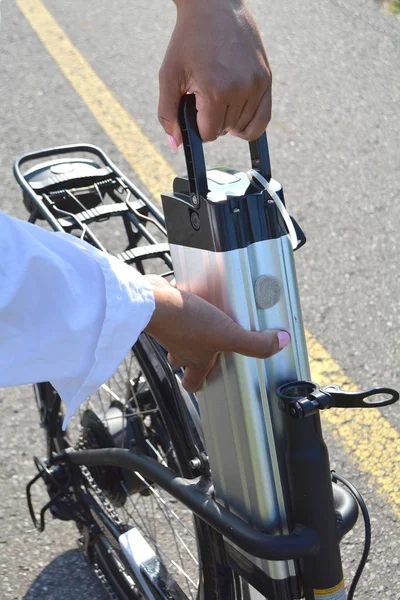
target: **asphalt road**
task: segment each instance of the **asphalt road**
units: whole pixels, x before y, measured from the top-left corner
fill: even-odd
[[[296,258],[306,326],[355,383],[364,389],[380,383],[400,388],[399,300],[400,148],[400,121],[397,114],[400,100],[400,20],[384,14],[379,4],[369,0],[310,0],[300,3],[293,0],[264,2],[253,0],[248,4],[254,9],[274,71],[274,110],[269,135],[274,177],[284,184],[288,205],[308,235],[308,243]],[[1,420],[0,443],[0,597],[5,600],[73,600],[103,600],[103,591],[76,551],[74,526],[52,522],[43,536],[33,532],[24,501],[24,488],[33,471],[31,456],[44,452],[30,388],[0,391]],[[61,143],[85,141],[101,146],[135,182],[140,182],[62,74],[14,3],[3,2],[0,35],[0,209],[23,219],[26,215],[11,170],[13,160],[23,152]],[[174,5],[165,1],[121,0],[117,3],[95,0],[83,2],[47,0],[45,4],[75,45],[176,172],[183,170],[182,156],[172,156],[156,119],[157,74],[174,20]],[[400,523],[387,499],[371,484],[368,474],[343,450],[335,436],[327,436],[333,466],[360,487],[368,502],[373,524],[373,549],[357,598],[400,599],[400,576],[399,557]],[[225,139],[207,148],[208,165],[247,166],[246,146],[236,140]],[[362,545],[360,527],[344,541],[344,554],[348,572],[353,571]],[[394,428],[400,432],[400,412],[398,406],[381,411]]]

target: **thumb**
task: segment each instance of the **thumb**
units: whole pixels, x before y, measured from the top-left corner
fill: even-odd
[[[167,68],[163,65],[159,74],[159,93],[158,116],[159,121],[168,136],[172,136],[175,141],[169,139],[170,147],[175,150],[182,142],[181,132],[178,120],[178,111],[181,98],[184,94],[182,91],[180,84],[181,79],[176,72],[179,67],[171,68]]]
[[[235,323],[225,338],[225,342],[223,350],[237,353],[256,358],[267,358],[275,354],[287,346],[291,340],[290,334],[283,330],[266,330],[259,332],[247,331]]]

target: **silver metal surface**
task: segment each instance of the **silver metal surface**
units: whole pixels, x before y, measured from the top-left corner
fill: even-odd
[[[218,500],[244,519],[264,531],[282,533],[287,532],[288,493],[284,462],[285,442],[283,418],[275,391],[279,385],[292,380],[310,378],[308,361],[292,251],[289,238],[285,237],[255,243],[246,248],[225,252],[214,252],[179,246],[171,245],[171,253],[178,287],[197,294],[222,309],[244,328],[254,330],[272,328],[288,330],[292,337],[291,343],[277,355],[266,360],[253,359],[236,354],[221,354],[220,359],[198,394],[202,425]],[[257,308],[253,285],[260,276],[276,277],[282,290],[278,303],[267,309]],[[255,560],[258,565],[275,579],[283,579],[295,574],[293,562],[271,562]]]

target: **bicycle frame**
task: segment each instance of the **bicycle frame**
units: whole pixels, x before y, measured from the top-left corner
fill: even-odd
[[[258,300],[267,311],[275,292],[279,295],[276,304],[283,303],[287,321],[276,324],[261,320],[258,328],[291,326],[292,350],[268,362],[240,357],[225,357],[198,397],[203,430],[193,434],[193,422],[188,417],[188,406],[183,400],[178,375],[169,367],[162,349],[148,336],[142,335],[133,349],[147,379],[158,392],[156,402],[169,417],[168,428],[185,479],[174,476],[164,467],[145,457],[123,450],[67,452],[52,458],[53,464],[114,465],[141,472],[180,501],[218,532],[218,543],[225,546],[226,561],[249,585],[249,599],[266,597],[270,600],[285,600],[322,598],[340,600],[345,597],[339,545],[342,538],[355,524],[359,512],[353,496],[332,482],[327,450],[323,440],[318,409],[329,393],[306,388],[289,395],[277,390],[282,384],[310,378],[287,223],[277,211],[272,196],[253,182],[248,204],[259,204],[255,214],[246,213],[254,227],[267,213],[269,239],[258,238],[259,250],[251,258],[259,265],[263,254],[278,243],[281,260],[275,263],[285,267],[290,284],[273,288],[271,276],[267,293],[261,289]],[[188,179],[177,178],[173,194],[163,197],[166,218],[125,176],[100,149],[90,145],[63,146],[25,155],[15,163],[14,174],[32,206],[31,223],[42,215],[56,231],[72,231],[78,223],[85,239],[102,250],[102,245],[90,230],[90,223],[117,215],[123,216],[131,246],[118,257],[144,272],[143,262],[157,256],[169,267],[174,266],[178,285],[190,287],[190,277],[197,271],[199,281],[208,274],[195,252],[199,221],[211,221],[208,237],[198,237],[204,245],[211,239],[219,244],[229,243],[236,232],[245,233],[236,210],[214,213],[205,205],[207,180],[200,139],[196,130],[193,99],[186,96],[180,112],[188,170]],[[57,192],[62,182],[51,180],[45,193],[34,190],[20,169],[25,162],[74,152],[90,152],[106,165],[98,182],[89,177],[75,185],[105,184],[110,176],[132,194],[135,200],[83,210],[77,215],[52,209],[51,190]],[[238,267],[243,270],[243,257],[223,263],[221,246],[207,254],[208,266],[216,258],[212,281],[217,298],[226,299],[231,291],[228,284],[224,292],[218,275],[227,275]],[[257,437],[248,426],[237,439],[232,433],[220,443],[213,429],[218,422],[223,425],[227,413],[220,410],[221,389],[225,405],[237,427],[243,417],[257,429]],[[271,181],[266,137],[251,145],[252,166]],[[158,242],[147,230],[141,219],[150,218],[156,222],[161,233],[170,235],[172,262],[167,244]],[[250,313],[248,296],[236,287],[238,320]],[[174,228],[175,210],[192,224],[190,242],[185,241],[183,229]],[[235,480],[246,459],[250,465],[249,474],[235,490]],[[135,247],[131,226],[149,241],[149,246]],[[58,407],[47,405],[44,417],[57,424]],[[230,233],[223,240],[223,219],[229,219]],[[277,278],[276,264],[263,262],[271,269],[267,274]],[[191,441],[189,452],[180,442],[183,436]],[[251,415],[242,413],[246,403],[253,405]],[[260,397],[264,379],[268,380],[267,394]],[[235,452],[237,459],[234,469],[228,460]],[[304,241],[301,230],[294,224],[301,245]],[[231,383],[239,380],[240,395]],[[283,200],[281,188],[277,187],[273,191]],[[244,326],[254,326],[255,322],[244,319]],[[390,389],[392,403],[399,397]],[[206,455],[202,444],[203,434],[206,441]],[[185,401],[190,404],[195,399],[189,395]],[[307,418],[298,417],[308,409]],[[251,452],[245,454],[255,440]],[[232,277],[230,284],[239,281]],[[201,294],[201,286],[194,290]]]

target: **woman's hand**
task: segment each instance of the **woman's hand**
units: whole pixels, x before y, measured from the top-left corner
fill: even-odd
[[[271,115],[271,73],[266,54],[255,22],[243,0],[174,0],[177,7],[177,21],[160,72],[159,120],[168,135],[171,147],[175,150],[182,140],[178,120],[178,107],[182,96],[188,93],[196,93],[197,121],[201,138],[204,142],[213,140],[229,131],[245,140],[254,140],[264,132]]]
[[[284,331],[271,330],[260,332],[252,332],[243,329],[222,311],[198,296],[175,288],[159,276],[151,275],[146,277],[152,286],[156,305],[155,310],[145,332],[153,336],[168,352],[168,360],[173,367],[185,367],[184,377],[182,383],[184,388],[189,392],[197,391],[216,362],[219,351],[234,352],[257,358],[266,358],[278,352],[290,342],[290,335]]]

